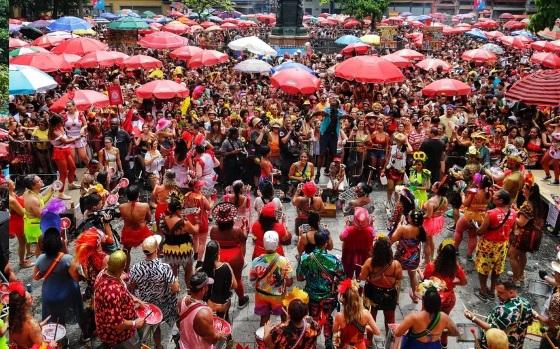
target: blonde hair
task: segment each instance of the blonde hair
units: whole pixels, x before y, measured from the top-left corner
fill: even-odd
[[[508,337],[505,332],[499,329],[495,328],[491,328],[485,332],[485,334],[487,341],[488,349],[508,349],[509,345]]]
[[[350,286],[342,296],[344,307],[343,312],[346,323],[360,323],[363,308],[364,309],[362,300],[358,292],[358,287],[357,285],[353,280],[351,288]]]

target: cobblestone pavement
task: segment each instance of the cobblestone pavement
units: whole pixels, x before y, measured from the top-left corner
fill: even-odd
[[[478,285],[473,263],[466,260],[465,256],[466,242],[461,247],[460,263],[468,274],[469,282],[467,286],[456,288],[458,302],[451,315],[454,321],[459,325],[464,324],[470,326],[470,322],[463,316],[463,303],[467,308],[475,310],[478,314],[485,314],[492,308],[493,304],[484,304],[474,295],[475,289]],[[233,324],[233,337],[235,341],[249,346],[249,348],[256,348],[255,341],[255,332],[259,325],[259,319],[253,312],[254,291],[248,281],[248,263],[243,271],[243,278],[251,303],[245,308],[240,310],[233,306],[230,314]],[[531,281],[538,280],[538,270],[547,267],[550,260],[555,254],[555,247],[558,243],[558,238],[547,235],[543,240],[540,251],[535,254],[530,254],[527,269],[527,285],[531,285]],[[17,260],[17,241],[13,239],[10,246],[12,252],[11,257],[11,262],[18,276],[26,283],[32,283],[34,302],[34,314],[36,318],[40,318],[41,310],[41,283],[30,279],[32,268],[19,270]],[[386,197],[384,191],[375,191],[371,194],[375,203],[375,227],[378,232],[385,232],[387,219],[385,209]],[[413,304],[408,294],[410,285],[406,275],[397,310],[397,322],[401,320],[405,314],[420,309],[420,304]],[[321,221],[327,224],[334,241],[334,254],[341,256],[341,244],[338,237],[344,226],[342,215],[339,211],[336,218],[325,218]],[[99,342],[95,341],[86,345],[79,343],[80,331],[76,325],[68,325],[68,335],[70,342],[70,348],[83,348],[99,346]],[[466,339],[470,342],[457,342],[455,338],[450,339],[449,348],[473,348],[472,336],[466,328]],[[520,291],[523,295],[528,296],[536,306],[540,307],[545,301],[544,297],[531,295],[527,286]],[[288,228],[292,229],[295,216],[295,211],[291,204],[285,204]],[[166,347],[170,349],[174,347],[170,341],[171,329],[166,325],[162,325]],[[385,340],[385,336],[382,316],[378,316],[377,324],[382,330],[382,335],[376,339],[379,349]],[[295,244],[284,248],[287,255],[295,266]],[[143,257],[140,249],[135,249],[132,254],[132,264],[138,261]],[[248,240],[247,253],[245,257],[246,263],[250,262],[252,247],[252,242]],[[524,348],[538,348],[538,341],[526,340]],[[436,247],[443,238],[452,237],[452,232],[447,230],[436,240]],[[77,204],[78,192],[72,190],[71,194]],[[324,339],[320,336],[318,348],[323,348]],[[181,296],[185,294],[186,286],[182,284]],[[231,304],[237,304],[235,293]],[[280,320],[273,317],[272,322]],[[74,247],[72,243],[70,248],[73,252]],[[304,286],[296,282],[299,287]],[[184,278],[180,277],[181,283]]]

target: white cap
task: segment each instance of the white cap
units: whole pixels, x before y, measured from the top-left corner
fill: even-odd
[[[272,230],[270,231],[265,232],[263,239],[264,249],[267,251],[274,251],[277,249],[279,242],[279,237],[277,232]]]

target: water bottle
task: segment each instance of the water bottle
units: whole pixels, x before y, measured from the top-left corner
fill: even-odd
[[[10,178],[10,166],[9,164],[7,165],[2,169],[2,173],[4,177],[6,180]]]

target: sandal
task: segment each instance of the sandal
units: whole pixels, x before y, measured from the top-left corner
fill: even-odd
[[[20,263],[19,265],[20,269],[23,269],[33,267],[35,265],[34,262],[28,261],[30,260],[25,260],[24,263]]]

